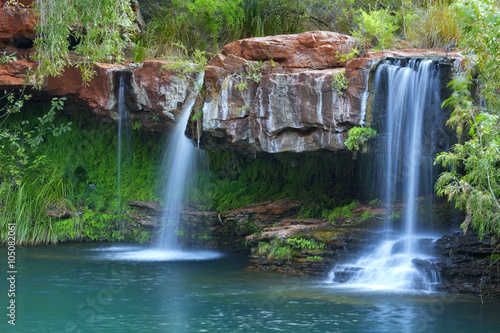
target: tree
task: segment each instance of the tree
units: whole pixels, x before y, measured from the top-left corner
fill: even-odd
[[[110,61],[119,62],[125,59],[123,55],[125,42],[129,41],[134,31],[133,14],[129,0],[36,0],[33,4],[40,21],[36,27],[37,36],[35,41],[36,53],[35,58],[38,62],[38,67],[34,76],[34,84],[41,85],[45,76],[60,76],[66,66],[75,66],[80,69],[85,82],[89,81],[94,74],[92,66],[95,61]],[[22,5],[16,0],[9,0],[8,5],[12,8],[22,9]],[[79,56],[80,57],[71,57],[71,52]]]
[[[454,108],[448,123],[456,127],[457,134],[468,141],[454,145],[450,151],[440,154],[434,163],[442,165],[449,170],[442,173],[436,184],[437,195],[444,195],[455,202],[456,206],[467,213],[461,228],[466,232],[469,226],[477,230],[481,239],[484,233],[500,235],[500,71],[500,63],[497,58],[500,51],[500,0],[458,0],[455,6],[461,31],[461,44],[467,51],[468,58],[473,60],[473,66],[450,83],[454,92],[445,104]],[[480,88],[481,102],[476,102],[470,90],[474,83]]]

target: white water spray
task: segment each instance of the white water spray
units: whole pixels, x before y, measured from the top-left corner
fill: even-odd
[[[119,116],[118,123],[117,157],[117,186],[118,208],[118,212],[121,213],[121,197],[122,175],[121,176],[122,165],[130,149],[131,140],[130,135],[131,124],[129,118],[129,112],[126,106],[125,99],[125,76],[120,72],[116,72],[115,75],[119,75],[119,81],[117,102],[118,116]]]
[[[184,134],[197,94],[197,90],[189,96],[183,109],[182,114],[168,142],[168,146],[164,158],[162,170],[166,170],[167,173],[163,188],[164,192],[163,200],[164,210],[161,221],[163,226],[157,245],[161,249],[173,251],[178,249],[177,235],[179,232],[179,225],[184,197],[189,179],[193,176],[197,162],[196,158],[201,152]],[[199,75],[195,89],[197,89],[203,83],[203,75]]]
[[[417,199],[423,182],[432,180],[432,175],[422,175],[423,171],[432,173],[432,160],[423,155],[422,150],[423,135],[431,128],[424,128],[424,118],[428,112],[441,112],[430,106],[440,105],[440,83],[437,64],[431,60],[419,60],[413,59],[406,63],[401,60],[383,62],[377,70],[374,79],[375,95],[381,89],[386,89],[385,118],[381,135],[386,135],[386,145],[379,169],[384,171],[381,197],[385,199],[386,207],[386,240],[375,249],[372,253],[361,258],[356,262],[336,267],[330,274],[333,281],[379,289],[409,290],[432,290],[432,285],[439,282],[439,276],[425,249],[430,246],[431,239],[416,234],[417,216]],[[404,230],[395,237],[391,219],[395,200],[400,197],[405,206],[403,214]]]

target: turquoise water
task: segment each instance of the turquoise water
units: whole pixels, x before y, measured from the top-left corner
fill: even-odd
[[[437,294],[408,294],[346,289],[316,279],[253,271],[246,269],[246,257],[213,253],[194,253],[190,261],[174,256],[166,256],[145,252],[140,248],[102,244],[72,244],[47,247],[17,248],[16,253],[17,272],[16,291],[16,327],[8,325],[5,313],[0,324],[0,332],[308,332],[500,332],[500,300],[485,299],[482,305],[480,298]],[[2,279],[2,309],[8,307],[6,279]]]

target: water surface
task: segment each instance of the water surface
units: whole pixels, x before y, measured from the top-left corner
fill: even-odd
[[[17,262],[16,327],[8,326],[5,314],[0,326],[0,332],[308,332],[500,332],[500,301],[487,299],[481,304],[480,298],[429,293],[406,293],[384,292],[361,288],[347,288],[316,279],[247,270],[245,256],[219,254],[212,252],[193,252],[191,258],[147,255],[148,249],[127,245],[89,244],[70,244],[57,246],[17,248]],[[7,307],[6,292],[2,292],[2,303]],[[2,290],[8,290],[6,282],[3,278]]]

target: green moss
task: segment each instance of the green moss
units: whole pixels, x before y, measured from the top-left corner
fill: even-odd
[[[325,243],[329,243],[338,238],[342,235],[343,231],[342,229],[333,228],[331,229],[325,229],[315,230],[312,235],[312,239],[313,238],[320,242]]]
[[[239,154],[228,152],[209,152],[210,173],[202,176],[208,189],[205,197],[199,197],[200,203],[205,204],[206,208],[222,212],[237,208],[261,201],[288,198],[300,199],[317,203],[311,206],[304,206],[302,217],[319,217],[323,209],[339,204],[345,204],[351,190],[356,167],[349,158],[334,156],[327,157],[290,154],[263,154],[251,161],[247,161]]]

